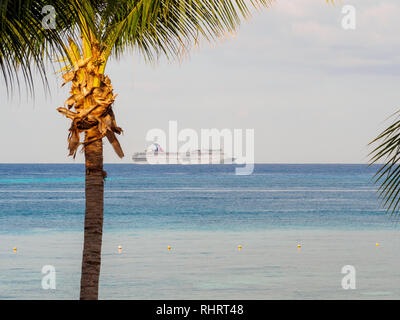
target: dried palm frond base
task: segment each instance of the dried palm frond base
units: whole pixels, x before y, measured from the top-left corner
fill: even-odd
[[[63,75],[64,82],[62,86],[72,80],[71,95],[65,102],[64,106],[56,109],[61,113],[72,120],[68,141],[69,155],[75,156],[79,145],[83,145],[83,148],[95,141],[100,140],[104,137],[108,139],[118,156],[122,158],[124,154],[115,133],[120,134],[123,132],[121,128],[117,126],[112,108],[112,105],[116,97],[113,93],[111,82],[108,77],[98,73],[98,67],[101,62],[101,58],[96,58],[96,54],[92,57],[85,59],[79,59],[73,69],[67,72]],[[80,142],[80,135],[83,131],[85,134],[84,142]],[[71,111],[72,107],[75,111]]]

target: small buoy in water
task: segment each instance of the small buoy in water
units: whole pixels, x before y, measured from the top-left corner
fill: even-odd
[[[169,246],[167,248],[169,252],[171,250],[171,246]]]
[[[297,248],[301,248],[301,245],[299,244],[298,243]]]
[[[122,246],[120,244],[118,247],[118,251],[120,254],[122,250]]]
[[[242,247],[241,245],[238,245],[238,249],[239,251],[243,248]]]
[[[16,252],[17,250],[16,246],[15,248],[14,246],[13,251]]]
[[[376,243],[377,248],[379,245],[379,243]]]

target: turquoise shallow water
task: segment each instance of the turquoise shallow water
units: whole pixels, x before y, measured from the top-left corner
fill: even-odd
[[[166,166],[106,165],[108,177],[105,192],[105,220],[100,297],[106,299],[347,299],[398,299],[400,295],[399,229],[395,218],[389,216],[380,208],[372,178],[377,168],[360,165],[256,165],[254,174],[247,176],[235,176],[233,166]],[[78,299],[81,261],[84,200],[84,168],[80,165],[0,165],[0,299]],[[350,264],[357,269],[357,289],[344,291],[341,286],[341,267]],[[49,264],[56,268],[57,290],[41,289],[41,267]],[[118,244],[124,246],[121,253],[116,252]],[[241,251],[236,250],[239,243],[244,247]],[[12,247],[18,247],[17,253],[13,253]],[[170,244],[172,251],[166,249]]]

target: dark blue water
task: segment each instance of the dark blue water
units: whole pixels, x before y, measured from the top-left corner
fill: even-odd
[[[392,228],[395,222],[381,207],[372,178],[378,168],[364,165],[288,165],[259,164],[255,166],[254,174],[247,176],[235,175],[234,165],[117,165],[104,165],[108,175],[105,185],[105,230],[152,230],[247,230],[300,228],[379,229]],[[83,230],[84,206],[84,166],[77,164],[0,164],[0,233],[19,233],[65,231],[79,231]]]
[[[384,299],[398,299],[400,295],[398,281],[400,274],[400,234],[394,219],[380,207],[372,177],[378,168],[361,165],[256,165],[254,174],[247,176],[235,176],[235,167],[226,165],[151,166],[152,165],[106,165],[108,176],[105,186],[105,211],[100,298],[113,299]],[[84,207],[84,165],[14,165],[1,164],[0,170],[0,299],[78,299],[79,290],[83,237]],[[341,271],[344,265],[353,265],[357,271],[357,290],[343,290],[341,282],[343,275]],[[43,265],[52,265],[57,273],[57,290],[45,290],[41,287]],[[121,244],[122,252],[116,250]],[[238,250],[239,243],[244,249]]]

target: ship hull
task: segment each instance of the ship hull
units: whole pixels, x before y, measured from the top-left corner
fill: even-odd
[[[222,158],[218,155],[219,156],[207,155],[195,156],[173,156],[175,157],[160,155],[147,155],[146,157],[140,156],[132,157],[133,163],[136,164],[175,164],[188,165],[211,164],[230,164],[234,163],[234,158]]]
[[[134,164],[177,164],[188,165],[192,164],[196,165],[201,164],[231,164],[235,162],[233,157],[229,157],[220,149],[197,150],[185,152],[165,152],[159,144],[155,143],[150,145],[145,152],[138,152],[133,155],[132,159]]]

